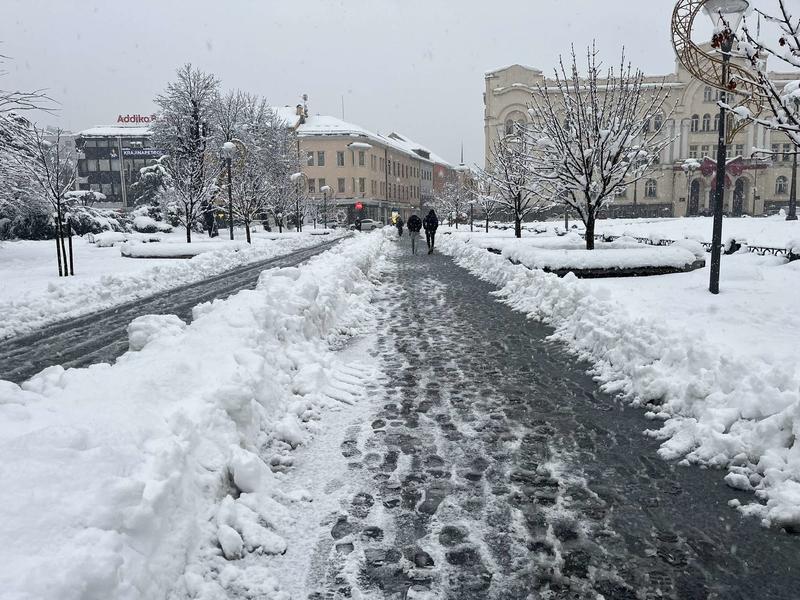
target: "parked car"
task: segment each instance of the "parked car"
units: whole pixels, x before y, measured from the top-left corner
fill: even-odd
[[[361,224],[360,231],[370,231],[374,229],[383,227],[383,223],[379,221],[371,220],[373,219],[362,219]],[[350,229],[352,230],[356,229],[355,224],[351,224]]]

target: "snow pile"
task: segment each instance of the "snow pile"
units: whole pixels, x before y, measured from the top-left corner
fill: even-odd
[[[248,247],[247,242],[228,241],[230,242],[204,243],[146,243],[126,242],[120,245],[120,251],[122,256],[133,258],[190,258],[204,253],[213,252],[217,253],[226,252],[236,252]]]
[[[144,243],[149,242],[160,242],[162,238],[157,235],[152,235],[136,233],[130,233],[114,231],[86,235],[88,240],[96,246],[101,248],[117,246],[129,241],[136,241]]]
[[[172,231],[172,226],[162,221],[157,221],[151,217],[139,214],[133,220],[132,225],[135,231],[143,233],[168,232]]]
[[[27,332],[53,322],[82,315],[213,276],[242,265],[283,255],[320,243],[318,238],[301,234],[285,234],[274,239],[255,239],[253,244],[236,252],[224,250],[215,253],[217,242],[200,242],[191,244],[210,251],[185,261],[172,261],[149,266],[145,269],[127,272],[122,270],[122,266],[114,266],[109,256],[94,264],[96,274],[87,273],[86,259],[76,260],[77,277],[57,279],[48,272],[46,278],[39,280],[41,289],[17,286],[4,299],[0,299],[0,312],[4,317],[0,324],[0,339]],[[140,234],[123,234],[109,232],[93,236],[96,241],[99,237],[113,246],[119,236],[153,237]],[[114,259],[129,263],[140,262],[121,259],[119,253],[114,252]],[[176,244],[148,244],[137,245],[158,247]],[[93,253],[110,252],[88,246]],[[0,280],[4,276],[0,268]]]
[[[4,597],[78,599],[165,598],[168,594],[203,599],[234,597],[285,598],[260,562],[251,562],[252,555],[282,553],[292,538],[294,504],[309,500],[304,490],[282,490],[281,473],[273,473],[267,464],[285,464],[292,447],[307,441],[323,408],[358,400],[369,373],[358,365],[341,365],[331,345],[372,320],[370,273],[383,252],[384,237],[377,234],[350,239],[301,267],[264,272],[256,289],[196,307],[190,326],[170,316],[140,318],[130,327],[131,350],[113,365],[101,364],[83,369],[47,368],[22,386],[0,380],[0,511],[0,539],[10,541],[0,548],[0,584]]]
[[[547,250],[520,244],[516,245],[509,244],[503,249],[502,256],[514,262],[520,263],[530,268],[556,270],[630,269],[652,267],[669,267],[680,268],[689,267],[696,259],[691,252],[679,247],[644,246],[638,243],[635,248],[625,247],[613,247],[609,244],[603,246],[599,245],[595,250],[578,249],[564,250]]]
[[[800,367],[796,353],[782,354],[780,360],[757,354],[732,354],[733,347],[710,342],[701,327],[693,330],[667,322],[659,315],[629,311],[623,303],[624,295],[616,300],[608,290],[568,275],[562,279],[542,271],[526,269],[456,238],[443,237],[439,247],[474,274],[499,286],[498,295],[509,305],[555,327],[554,338],[565,342],[583,359],[593,362],[593,374],[607,393],[618,394],[635,405],[647,408],[647,417],[664,422],[660,428],[646,433],[663,442],[659,451],[662,458],[729,469],[725,482],[738,489],[753,490],[760,501],[740,507],[744,512],[760,516],[763,524],[800,528]],[[796,282],[800,269],[791,263],[773,268],[784,269],[783,276]],[[747,321],[752,303],[746,303],[739,312],[728,315],[729,319]],[[694,277],[695,273],[664,277]]]

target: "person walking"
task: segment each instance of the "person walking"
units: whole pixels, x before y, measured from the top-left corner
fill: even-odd
[[[407,226],[409,231],[409,235],[411,242],[412,254],[416,255],[416,243],[423,225],[422,220],[415,213],[408,219]]]
[[[396,218],[395,225],[398,231],[399,238],[400,236],[401,238],[403,234],[403,230],[404,222],[401,216],[398,215]]]
[[[435,234],[439,224],[439,220],[435,212],[432,208],[424,219],[423,224],[425,230],[428,249],[428,254],[433,254],[435,239]]]

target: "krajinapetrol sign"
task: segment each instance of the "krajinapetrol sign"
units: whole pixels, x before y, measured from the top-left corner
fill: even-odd
[[[159,158],[165,154],[163,150],[155,148],[142,148],[122,147],[123,158]]]

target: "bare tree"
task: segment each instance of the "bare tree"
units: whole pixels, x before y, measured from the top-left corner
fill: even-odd
[[[212,134],[211,127],[219,83],[214,75],[205,73],[187,64],[177,70],[177,79],[169,84],[164,92],[155,98],[161,110],[158,118],[153,126],[153,142],[166,150],[167,156],[163,162],[169,187],[180,207],[178,218],[181,224],[185,226],[187,242],[191,242],[191,229],[202,215],[213,217],[212,199],[217,189],[217,180],[222,164],[211,155],[215,150],[208,147]]]
[[[24,134],[23,151],[14,152],[11,157],[16,164],[20,173],[24,172],[39,191],[39,195],[47,202],[54,213],[58,267],[59,276],[74,275],[71,247],[71,236],[68,223],[65,219],[67,208],[67,193],[74,188],[76,173],[76,164],[71,154],[67,152],[62,141],[63,130],[59,128],[49,132],[33,125]],[[70,255],[68,260],[64,239],[65,234],[70,236]]]
[[[278,116],[273,114],[271,118],[271,125],[268,130],[270,139],[265,140],[263,150],[267,167],[267,180],[269,184],[268,212],[272,214],[281,232],[286,225],[286,218],[295,211],[296,204],[303,201],[305,196],[291,180],[291,175],[301,171],[301,167],[297,149],[297,140],[296,133],[282,120]]]
[[[771,129],[785,133],[796,148],[800,149],[800,79],[779,86],[770,79],[767,69],[769,58],[795,69],[800,68],[800,16],[792,15],[785,0],[778,0],[777,14],[771,15],[760,10],[756,11],[769,22],[777,25],[778,36],[774,43],[766,40],[760,39],[758,33],[753,33],[745,21],[743,28],[744,39],[739,41],[738,52],[747,57],[751,64],[752,77],[744,81],[758,91],[760,98],[769,110],[769,115],[754,115],[744,106],[732,108],[736,118],[760,124]],[[731,79],[731,87],[736,88],[744,77],[738,76]]]
[[[469,195],[463,181],[463,176],[459,173],[451,171],[446,180],[439,191],[435,192],[433,202],[434,205],[441,218],[447,217],[449,224],[451,224],[455,221],[456,228],[458,228],[460,216],[464,214],[469,204]]]
[[[492,216],[496,211],[498,207],[498,202],[496,197],[493,192],[493,181],[482,174],[477,181],[474,196],[474,201],[480,208],[485,220],[485,232],[489,233],[489,224]]]
[[[651,127],[650,122],[662,122],[672,114],[665,114],[668,92],[663,82],[657,84],[647,83],[642,72],[627,65],[623,54],[618,71],[610,67],[603,77],[596,50],[593,45],[587,51],[587,76],[581,78],[574,50],[568,71],[562,59],[552,82],[537,87],[529,111],[532,123],[522,131],[530,146],[534,178],[547,183],[552,196],[578,213],[586,228],[586,248],[593,249],[596,218],[624,188],[650,173],[661,152],[672,141],[657,127]]]
[[[480,172],[479,176],[484,185],[495,191],[495,202],[497,207],[506,209],[513,215],[516,237],[521,238],[522,222],[529,214],[544,211],[553,204],[548,186],[543,185],[543,179],[532,167],[537,145],[532,143],[530,137],[519,125],[512,134],[501,137],[490,147],[489,166]]]

